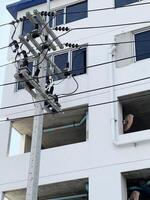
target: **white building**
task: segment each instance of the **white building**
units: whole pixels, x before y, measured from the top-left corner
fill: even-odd
[[[59,67],[69,61],[69,67],[73,70],[73,74],[79,85],[79,87],[75,94],[59,98],[59,102],[65,112],[54,115],[45,115],[41,156],[39,187],[39,200],[58,199],[64,200],[69,199],[112,200],[127,200],[133,190],[140,190],[140,200],[146,200],[150,199],[150,154],[149,148],[150,144],[150,68],[150,25],[149,21],[150,17],[149,11],[150,7],[150,2],[145,0],[139,2],[138,0],[107,0],[103,1],[97,0],[55,0],[48,2],[45,0],[20,0],[20,1],[10,5],[6,8],[17,19],[25,15],[28,10],[32,12],[35,8],[39,11],[45,11],[49,10],[64,14],[52,19],[52,27],[59,25],[71,28],[84,27],[91,27],[86,29],[73,30],[60,38],[62,43],[66,43],[89,44],[79,50],[66,48],[64,51],[57,51],[52,54],[52,57]],[[25,200],[25,190],[27,185],[27,181],[30,153],[30,148],[32,136],[32,129],[34,110],[33,100],[30,95],[16,83],[9,85],[4,88],[2,105],[1,118],[6,120],[0,123],[0,200],[6,198],[9,200]],[[64,94],[70,94],[75,90],[77,86],[73,78],[67,78],[54,88],[57,95]],[[17,64],[12,64],[7,67],[5,81],[6,83],[15,81],[14,75],[16,71]],[[20,34],[26,34],[31,28],[27,21],[19,24],[14,38],[17,39]],[[133,124],[127,132],[123,131],[123,120],[127,114],[134,114]],[[11,150],[14,140],[13,134],[16,128],[19,136],[19,147],[13,156]],[[8,61],[14,61],[14,56],[9,49]],[[32,104],[17,106],[16,105],[28,103]],[[111,8],[113,9],[95,10],[104,8]],[[122,26],[108,26],[122,24]],[[95,45],[106,43],[108,45]],[[62,32],[56,32],[56,34],[62,34]],[[5,108],[11,105],[13,107]],[[76,123],[76,127],[72,126]],[[72,13],[78,11],[78,13]]]

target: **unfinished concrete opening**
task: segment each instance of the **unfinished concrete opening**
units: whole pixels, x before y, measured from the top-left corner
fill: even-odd
[[[38,195],[38,200],[88,200],[88,178],[83,178],[85,179],[80,179],[62,182],[51,184],[50,184],[39,186]],[[18,190],[8,191],[4,193],[6,198],[10,200],[25,200],[25,195],[26,191],[25,189],[22,189]]]
[[[55,147],[71,144],[76,143],[82,142],[86,141],[87,137],[88,126],[87,122],[88,114],[87,104],[86,106],[79,107],[75,107],[67,110],[65,110],[61,113],[53,114],[48,114],[44,116],[44,123],[42,143],[41,149],[45,149]],[[31,147],[32,133],[33,121],[33,117],[28,117],[30,118],[26,118],[16,119],[16,120],[12,122],[12,126],[19,132],[23,135],[24,135],[24,152],[29,152]]]
[[[24,153],[24,135],[23,135],[15,129],[16,128],[11,127],[10,134],[10,138],[8,152],[8,156],[14,156],[19,154]]]
[[[132,199],[132,197],[137,197],[134,199],[139,200],[149,200],[150,198],[150,169],[142,169],[144,170],[139,170],[135,171],[127,172],[123,174],[126,180],[126,184],[127,192],[128,199]]]
[[[144,91],[146,92],[142,92],[129,95],[121,97],[119,97],[119,100],[122,107],[122,110],[119,111],[122,112],[122,120],[119,122],[122,123],[123,128],[123,133],[128,133],[145,130],[150,129],[150,91]]]

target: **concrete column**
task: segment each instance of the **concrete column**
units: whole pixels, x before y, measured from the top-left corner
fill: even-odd
[[[4,193],[0,191],[0,200],[4,200]]]
[[[11,133],[10,135],[11,125],[11,123],[9,122],[4,122],[0,123],[0,157],[4,157],[7,156],[9,149],[10,137]]]
[[[89,184],[89,199],[94,200],[98,200],[102,199],[109,200],[122,200],[122,194],[121,175],[119,171],[115,170],[113,170],[113,168],[109,167],[108,168],[104,168],[98,169],[93,172],[92,173],[90,177]]]

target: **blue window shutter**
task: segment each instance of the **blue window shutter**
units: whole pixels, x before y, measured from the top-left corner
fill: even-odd
[[[22,32],[23,37],[24,36],[28,33],[32,32],[33,29],[34,31],[34,26],[33,25],[29,20],[25,20],[23,23]]]
[[[84,2],[79,3],[69,6],[67,6],[66,11],[66,23],[72,22],[78,20],[88,17],[87,16],[88,5],[87,1],[82,1]],[[78,13],[73,13],[73,12],[77,12]]]
[[[72,71],[73,75],[78,75],[86,73],[86,48],[84,48],[82,49],[73,51],[72,54]]]
[[[57,55],[54,57],[54,61],[57,66],[62,70],[66,67],[66,63],[68,62],[68,53],[64,53],[64,54]]]
[[[49,26],[52,27],[53,26],[53,22],[54,16],[49,16],[49,20],[48,18],[49,22]]]
[[[134,3],[140,1],[138,0],[115,0],[115,7],[122,7],[129,4]]]
[[[56,26],[60,25],[64,23],[64,9],[59,10],[57,11],[56,20]]]
[[[146,31],[144,32],[140,32],[142,33],[135,34],[135,43],[136,55],[136,59],[137,61],[140,60],[148,58],[150,58],[150,31]]]

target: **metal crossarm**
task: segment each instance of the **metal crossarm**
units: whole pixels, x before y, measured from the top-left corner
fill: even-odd
[[[19,37],[21,43],[23,43],[35,57],[38,57],[39,55],[33,48],[26,39],[22,36]]]
[[[36,81],[28,74],[26,69],[22,69],[21,71],[20,69],[20,75],[16,74],[15,77],[15,78],[26,82],[26,86],[27,84],[28,86],[27,82],[28,83],[34,88],[35,88],[36,92],[37,90],[41,96],[49,105],[49,106],[53,108],[54,111],[59,112],[61,111],[61,109],[59,105],[59,103],[58,105],[55,101],[55,97],[54,99],[53,95],[47,95],[45,92],[37,82],[38,81]],[[30,94],[34,91],[30,90]],[[34,97],[35,99],[35,95],[34,93]],[[29,87],[28,88],[29,90]]]
[[[43,26],[45,30],[46,30],[49,35],[50,33],[50,35],[59,47],[61,49],[65,48],[64,47],[64,46],[60,41],[57,36],[49,26],[49,25],[45,23],[45,22],[42,18],[40,14],[37,10],[34,10],[34,13],[38,20]]]
[[[17,72],[14,76],[18,82],[20,82],[23,87],[25,87],[25,88],[31,95],[34,99],[36,98],[36,94],[29,86],[29,84],[27,84],[26,79],[21,75],[23,74],[18,73]]]

